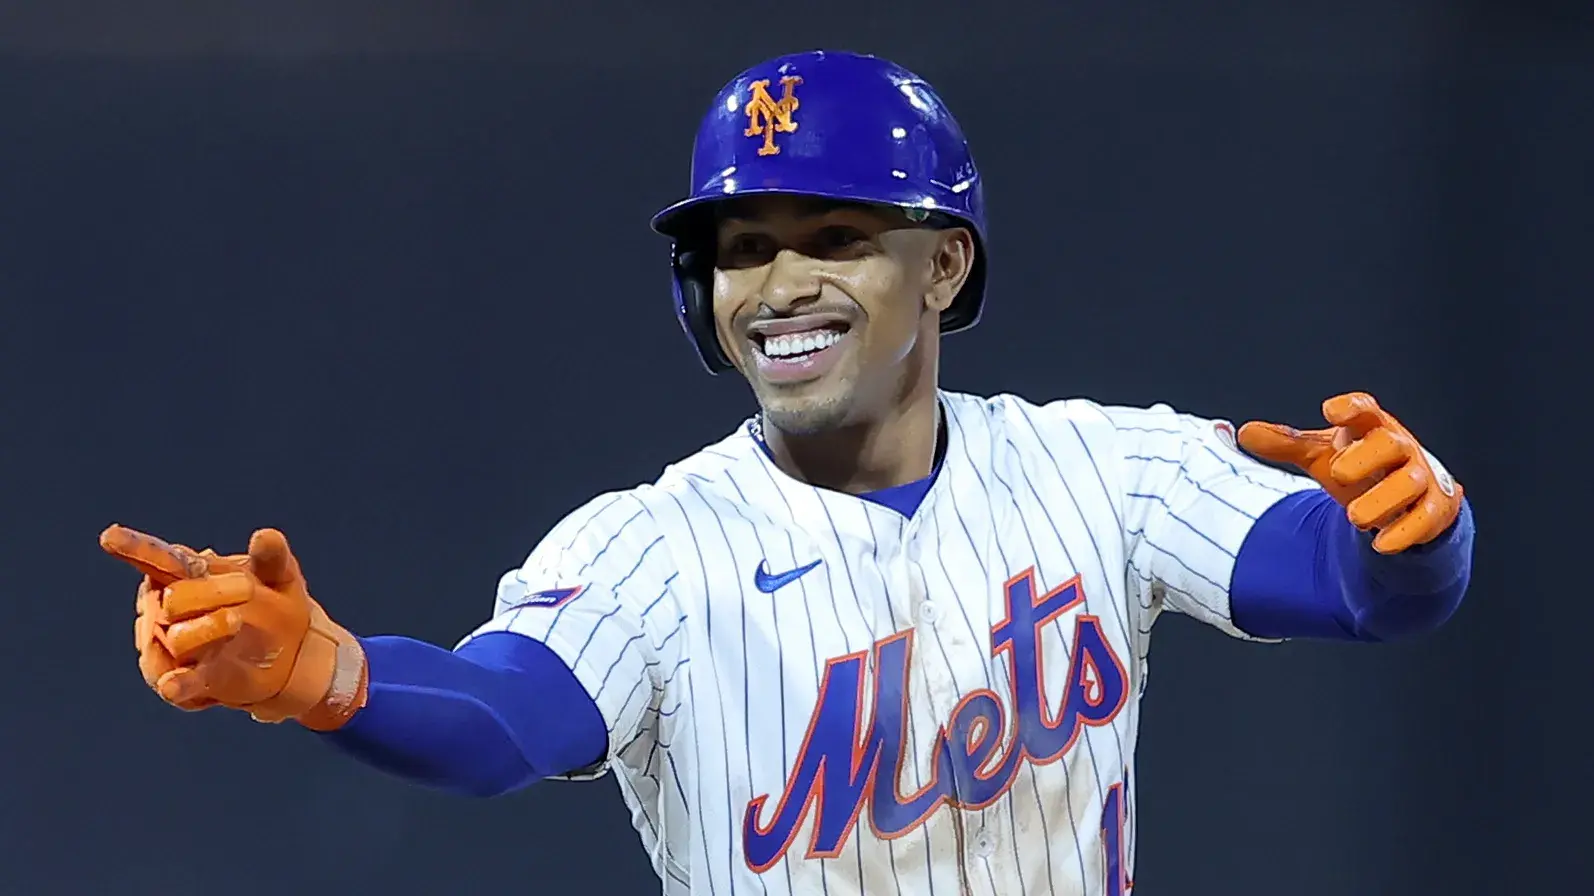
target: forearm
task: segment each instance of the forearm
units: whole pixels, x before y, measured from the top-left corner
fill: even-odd
[[[1231,587],[1231,612],[1236,627],[1257,637],[1387,641],[1431,631],[1446,621],[1460,604],[1469,583],[1474,526],[1470,506],[1464,502],[1456,522],[1437,539],[1397,554],[1381,555],[1371,548],[1371,536],[1352,527],[1342,507],[1323,491],[1305,491],[1284,498],[1260,517],[1238,552]]]
[[[374,767],[418,783],[465,795],[490,796],[506,793],[552,775],[564,774],[593,764],[605,756],[608,732],[599,710],[564,662],[548,646],[517,634],[499,632],[482,635],[453,652],[415,639],[387,636],[361,639],[370,668],[369,702],[344,727],[322,736],[337,748]]]

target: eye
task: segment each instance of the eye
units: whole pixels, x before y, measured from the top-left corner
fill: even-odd
[[[866,240],[868,236],[857,228],[846,225],[830,225],[821,229],[816,236],[816,242],[819,246],[832,251],[850,248]]]
[[[771,242],[767,236],[755,233],[743,233],[730,236],[721,242],[719,262],[722,267],[746,266],[757,264],[773,254]]]

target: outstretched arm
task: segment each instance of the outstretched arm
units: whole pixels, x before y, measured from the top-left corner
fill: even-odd
[[[667,554],[656,548],[663,540],[627,522],[646,518],[616,497],[568,516],[520,568],[501,577],[496,614],[453,651],[402,637],[359,638],[335,623],[311,594],[285,538],[274,529],[256,531],[244,556],[197,551],[115,525],[101,534],[102,548],[144,573],[135,625],[140,670],[147,684],[167,703],[190,712],[218,706],[239,710],[262,722],[294,721],[377,768],[423,784],[465,794],[494,796],[551,776],[595,776],[606,769],[613,748],[647,744],[659,700],[672,692],[657,671],[686,665],[675,653],[681,621],[671,611]],[[676,620],[674,628],[661,634],[649,621],[649,610]]]
[[[1379,642],[1431,631],[1446,621],[1460,604],[1469,583],[1474,530],[1472,514],[1461,487],[1404,426],[1366,394],[1352,393],[1331,399],[1323,406],[1330,428],[1304,432],[1275,424],[1249,423],[1239,431],[1241,445],[1258,457],[1299,467],[1324,489],[1290,494],[1260,515],[1236,556],[1231,587],[1231,615],[1236,628],[1261,638],[1315,637]]]
[[[1437,539],[1388,556],[1372,548],[1373,536],[1353,526],[1341,505],[1324,491],[1306,491],[1289,495],[1262,514],[1242,544],[1235,563],[1230,595],[1234,626],[1258,638],[1313,638],[1383,642],[1436,630],[1458,609],[1469,583],[1474,530],[1470,505],[1463,501],[1456,521]]]
[[[507,793],[548,777],[570,774],[600,764],[608,747],[608,731],[598,707],[563,660],[543,643],[512,632],[490,632],[473,639],[453,651],[402,636],[361,638],[370,670],[368,703],[342,727],[323,735],[333,746],[371,766],[413,782],[464,795],[489,797]]]
[[[1364,393],[1348,393],[1324,402],[1328,428],[1310,431],[1253,421],[1240,429],[1238,441],[1230,424],[1179,413],[1166,406],[1105,409],[1114,429],[1124,493],[1124,526],[1130,587],[1153,620],[1164,608],[1183,612],[1235,636],[1261,640],[1295,638],[1382,641],[1435,629],[1454,613],[1469,584],[1473,531],[1472,513],[1461,487],[1408,430]],[[1299,469],[1294,474],[1258,460]]]

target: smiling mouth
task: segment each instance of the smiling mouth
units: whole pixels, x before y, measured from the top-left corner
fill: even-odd
[[[748,337],[754,348],[754,365],[760,378],[770,384],[794,385],[819,379],[832,369],[845,349],[852,332],[851,322],[834,316],[816,314],[801,317],[761,322],[753,327]]]
[[[850,329],[844,322],[822,324],[811,329],[777,334],[752,334],[752,341],[762,356],[768,359],[778,361],[802,361],[839,343]]]

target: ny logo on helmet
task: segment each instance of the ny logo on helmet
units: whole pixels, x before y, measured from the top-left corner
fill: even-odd
[[[782,95],[779,101],[775,100],[768,91],[770,80],[764,79],[752,82],[750,86],[752,94],[744,109],[749,122],[744,134],[749,137],[763,137],[763,143],[757,151],[760,156],[779,154],[780,149],[775,143],[775,133],[790,133],[797,130],[798,125],[792,116],[800,105],[793,89],[803,81],[798,75],[781,77]]]

